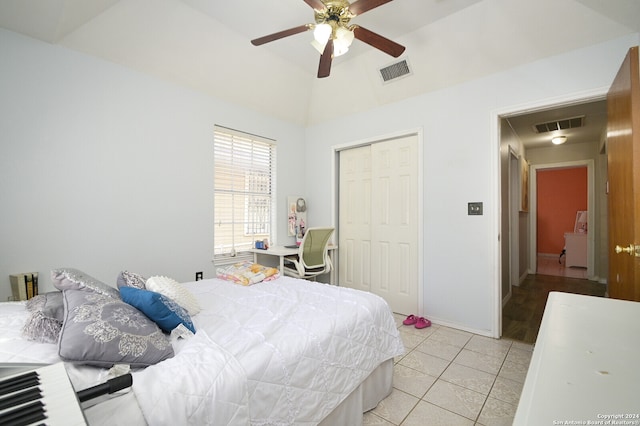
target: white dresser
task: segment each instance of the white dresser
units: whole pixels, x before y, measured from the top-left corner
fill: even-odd
[[[565,267],[587,267],[587,233],[564,233],[565,241],[565,248],[566,252],[565,263]]]
[[[566,293],[552,292],[548,298],[540,329],[513,424],[519,426],[530,425],[587,424],[623,424],[640,425],[640,370],[639,366],[640,342],[640,303]]]

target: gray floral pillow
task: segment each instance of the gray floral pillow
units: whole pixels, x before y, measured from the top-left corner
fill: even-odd
[[[110,367],[116,364],[128,364],[134,367],[142,367],[158,363],[173,356],[174,352],[170,342],[157,325],[137,309],[117,298],[86,290],[69,289],[63,291],[65,314],[64,322],[59,341],[59,355],[63,360],[74,363]]]
[[[131,272],[125,270],[120,272],[117,278],[117,286],[119,290],[122,287],[132,287],[141,289],[145,289],[146,278],[140,274]]]
[[[47,343],[56,343],[63,323],[64,310],[62,296],[62,292],[58,291],[54,291],[35,296],[27,301],[26,308],[30,313],[23,327],[22,332],[24,337],[30,340]]]
[[[51,277],[54,285],[58,290],[75,289],[87,289],[118,299],[120,298],[119,293],[117,289],[102,282],[79,270],[71,268],[60,268],[51,271]]]

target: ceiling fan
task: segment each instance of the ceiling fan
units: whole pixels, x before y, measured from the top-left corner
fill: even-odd
[[[387,3],[393,0],[358,0],[350,4],[348,0],[302,0],[314,9],[316,24],[307,24],[285,30],[252,40],[251,43],[256,46],[310,30],[314,30],[314,39],[312,43],[321,54],[317,77],[320,78],[329,77],[333,57],[345,54],[354,38],[366,43],[396,58],[404,52],[405,47],[367,29],[357,25],[349,25],[351,19],[370,10]]]

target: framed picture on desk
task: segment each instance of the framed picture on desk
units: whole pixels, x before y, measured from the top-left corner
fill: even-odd
[[[288,196],[287,203],[288,219],[288,223],[287,227],[289,236],[295,236],[296,238],[301,240],[305,230],[307,227],[307,209],[306,200],[300,196]]]

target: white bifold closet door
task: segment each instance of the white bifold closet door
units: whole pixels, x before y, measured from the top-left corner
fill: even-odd
[[[339,264],[339,285],[372,292],[382,297],[387,301],[394,312],[405,314],[417,313],[418,303],[418,193],[418,163],[417,136],[413,135],[346,150],[340,151]]]

